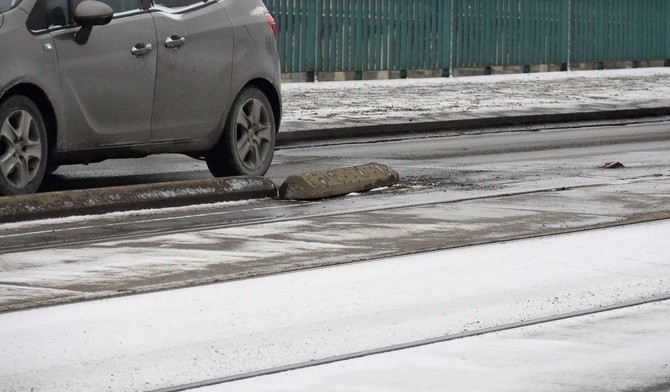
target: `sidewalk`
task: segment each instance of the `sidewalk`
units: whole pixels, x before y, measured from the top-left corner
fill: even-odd
[[[524,116],[534,116],[532,123],[575,121],[615,118],[624,118],[630,115],[670,115],[670,68],[642,68],[617,70],[562,72],[443,78],[307,83],[284,83],[283,88],[284,113],[279,140],[288,140],[309,137],[318,133],[320,137],[341,137],[353,133],[364,133],[365,127],[374,132],[392,131],[411,125],[418,129],[419,123],[437,123],[436,128],[444,130],[449,128],[522,124]],[[604,113],[600,118],[583,114]]]

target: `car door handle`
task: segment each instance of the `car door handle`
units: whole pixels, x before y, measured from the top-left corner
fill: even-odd
[[[176,35],[172,35],[165,40],[165,47],[168,48],[178,48],[183,45],[186,41],[185,37]]]
[[[134,56],[140,57],[145,55],[151,52],[153,48],[151,44],[149,43],[137,43],[131,50],[131,54]]]

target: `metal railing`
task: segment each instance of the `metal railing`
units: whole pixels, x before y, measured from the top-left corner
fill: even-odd
[[[484,67],[517,65],[560,64],[566,68],[572,63],[621,61],[670,60],[670,0],[265,0],[279,27],[279,45],[284,72],[410,70],[415,69],[442,69],[446,77],[453,68]]]

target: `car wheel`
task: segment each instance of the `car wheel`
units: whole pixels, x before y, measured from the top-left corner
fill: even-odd
[[[45,125],[39,109],[31,100],[23,96],[14,96],[5,100],[0,106],[0,195],[8,195],[27,194],[36,192],[45,174],[47,155],[47,145]]]
[[[227,121],[220,141],[217,145],[206,157],[206,162],[211,173],[216,177],[241,175],[260,176],[264,175],[269,168],[274,154],[276,131],[276,127],[272,107],[262,91],[254,87],[248,87],[239,94],[233,105]]]

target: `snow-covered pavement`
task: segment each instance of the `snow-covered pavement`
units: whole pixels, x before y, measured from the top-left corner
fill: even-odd
[[[670,106],[670,67],[593,71],[581,71],[441,78],[310,83],[287,83],[282,86],[284,109],[281,133],[301,130],[350,127],[423,121],[437,121],[508,116],[524,114],[546,114],[640,108],[645,107]]]
[[[478,391],[497,392],[526,391],[543,392],[566,391],[670,391],[670,331],[670,302],[666,301],[546,324],[532,326],[377,355],[201,388],[197,392],[309,392],[364,391],[368,392],[409,391]]]
[[[670,249],[663,239],[670,237],[670,220],[526,240],[448,250],[230,282],[220,284],[0,314],[0,345],[2,352],[0,375],[3,391],[79,391],[100,390],[127,391],[147,390],[243,373],[388,346],[636,300],[670,294]],[[543,326],[536,328],[549,333],[512,332],[503,343],[475,341],[470,352],[469,338],[444,358],[436,345],[426,356],[439,365],[443,360],[471,375],[478,372],[466,358],[478,358],[478,367],[497,368],[501,390],[515,389],[520,376],[552,390],[574,390],[576,385],[600,387],[604,378],[620,369],[630,369],[634,386],[655,384],[664,377],[670,360],[667,303],[646,312],[617,313],[623,320],[612,328],[605,314],[607,336],[626,343],[616,353],[605,345],[605,337],[594,335],[583,341],[579,325]],[[519,350],[542,351],[551,346],[558,358],[539,367],[531,366],[503,378],[505,366],[495,367],[496,360],[510,339]],[[520,362],[547,359],[551,353],[528,354],[512,350],[511,355],[520,355]],[[576,364],[581,370],[573,374],[565,361],[572,356],[586,355]],[[416,367],[416,377],[429,377],[432,366]],[[311,378],[288,381],[287,391]],[[632,318],[651,321],[636,328]],[[489,352],[480,350],[486,344],[500,344]],[[330,390],[339,390],[336,378],[330,380]],[[352,361],[353,372],[366,372]],[[617,366],[607,367],[602,364],[616,360]],[[466,356],[462,363],[449,360]],[[535,371],[552,375],[544,378]]]

